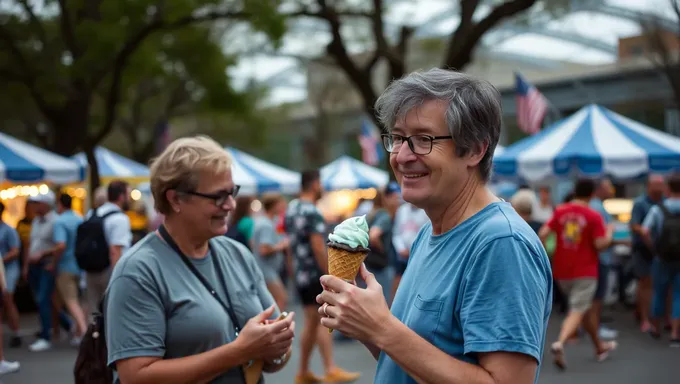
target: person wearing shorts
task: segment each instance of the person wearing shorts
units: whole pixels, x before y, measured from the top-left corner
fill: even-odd
[[[80,270],[75,255],[75,247],[77,228],[84,220],[72,210],[72,199],[67,193],[63,193],[58,196],[57,203],[57,211],[59,215],[53,225],[53,240],[56,246],[50,268],[56,273],[55,285],[61,300],[75,321],[76,333],[71,341],[72,345],[79,345],[81,338],[87,330],[86,316],[80,304],[79,297]]]
[[[21,247],[21,243],[19,235],[17,231],[1,219],[5,206],[0,201],[0,252],[3,256],[2,260],[5,267],[5,271],[4,275],[5,283],[4,300],[6,304],[3,308],[3,311],[6,315],[7,322],[12,334],[10,340],[10,347],[17,347],[21,345],[21,339],[19,335],[19,314],[14,299],[14,294],[21,275],[20,255]]]
[[[301,192],[299,198],[289,203],[285,218],[285,227],[290,239],[290,245],[296,262],[295,273],[295,283],[300,300],[304,308],[304,328],[300,334],[300,366],[295,380],[295,384],[307,384],[323,382],[350,382],[360,378],[360,373],[346,372],[335,365],[332,359],[332,346],[333,340],[327,329],[319,326],[321,316],[317,313],[319,306],[316,301],[316,297],[324,291],[320,283],[320,277],[327,272],[326,234],[327,230],[325,220],[315,205],[322,195],[322,189],[319,170],[312,170],[303,172],[301,179]],[[310,370],[309,365],[312,351],[315,345],[319,346],[325,370],[325,377],[318,377]]]
[[[607,228],[601,215],[589,206],[595,191],[595,181],[587,179],[577,181],[575,187],[573,200],[557,207],[552,217],[539,231],[539,236],[544,242],[551,233],[555,232],[557,241],[553,261],[553,275],[569,303],[569,311],[563,322],[558,339],[551,346],[555,364],[561,369],[565,369],[564,344],[576,331],[581,324],[593,341],[598,361],[604,360],[617,345],[615,341],[603,342],[599,339],[597,314],[591,308],[598,284],[599,251],[608,248],[611,242],[612,228]]]
[[[264,195],[261,200],[264,210],[264,215],[255,218],[254,222],[252,238],[253,252],[263,273],[267,287],[281,311],[286,310],[288,299],[288,295],[285,287],[280,277],[280,271],[284,268],[285,256],[285,252],[288,248],[289,244],[288,238],[277,233],[274,222],[274,219],[286,210],[286,202],[283,197],[277,194]]]

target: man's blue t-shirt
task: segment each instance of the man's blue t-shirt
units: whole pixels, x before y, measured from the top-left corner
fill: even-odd
[[[21,244],[17,231],[13,228],[4,222],[0,220],[0,257],[4,257],[8,252],[15,248],[19,248]],[[13,260],[5,265],[6,269],[10,265],[18,264],[20,262],[18,257]]]
[[[83,221],[82,217],[78,216],[73,210],[67,210],[58,216],[54,223],[54,230],[53,241],[56,243],[65,243],[65,249],[57,264],[57,271],[60,273],[80,274],[80,270],[75,255],[75,247],[77,228]]]
[[[652,207],[658,203],[658,202],[653,201],[648,195],[644,194],[634,200],[634,203],[632,209],[630,223],[632,225],[642,225],[645,219]],[[647,247],[643,239],[636,233],[632,233],[632,245],[634,249],[640,248],[647,249]]]
[[[603,219],[605,226],[606,226],[612,223],[613,218],[605,208],[601,199],[597,198],[592,198],[590,202],[590,207],[599,213]],[[612,249],[608,248],[600,252],[599,257],[601,263],[605,265],[611,265],[612,261],[612,255],[611,250]]]
[[[435,236],[430,222],[422,228],[412,247],[408,267],[402,278],[391,309],[394,316],[430,343],[454,358],[474,364],[479,364],[477,353],[501,351],[523,353],[536,359],[540,367],[544,346],[548,321],[552,307],[552,274],[549,260],[544,248],[536,234],[507,202],[499,202],[491,204],[447,233]],[[385,353],[381,353],[374,383],[379,384],[417,383]]]

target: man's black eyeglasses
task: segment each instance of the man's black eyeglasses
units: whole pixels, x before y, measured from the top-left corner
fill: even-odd
[[[424,134],[420,134],[409,136],[408,137],[396,134],[381,134],[382,140],[385,150],[390,153],[395,153],[399,151],[403,143],[407,142],[410,149],[414,154],[421,155],[427,155],[431,153],[434,141],[439,140],[445,140],[452,139],[452,136],[433,136]]]
[[[219,207],[223,206],[228,200],[230,196],[236,198],[240,189],[240,185],[234,185],[231,191],[226,191],[214,194],[207,194],[201,193],[194,191],[179,191],[181,193],[213,200],[215,205]]]

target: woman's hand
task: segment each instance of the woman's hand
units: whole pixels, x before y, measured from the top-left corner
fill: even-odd
[[[248,321],[239,334],[235,342],[240,344],[245,356],[247,356],[252,359],[260,359],[269,361],[280,358],[288,351],[292,344],[295,324],[294,320],[294,313],[291,312],[288,316],[278,321],[267,324],[266,320],[274,314],[275,306],[273,305]]]
[[[362,263],[360,272],[367,286],[364,290],[337,277],[325,275],[321,277],[321,283],[325,289],[316,299],[321,306],[318,311],[321,316],[321,324],[328,328],[340,331],[347,336],[361,341],[376,344],[376,340],[381,334],[390,319],[391,314],[384,297],[382,288],[373,275]]]

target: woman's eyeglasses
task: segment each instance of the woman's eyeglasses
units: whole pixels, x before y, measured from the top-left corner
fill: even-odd
[[[213,194],[207,194],[194,191],[179,191],[185,194],[213,200],[216,206],[221,207],[227,202],[230,196],[236,198],[240,189],[240,185],[234,185],[231,191],[225,191]]]

